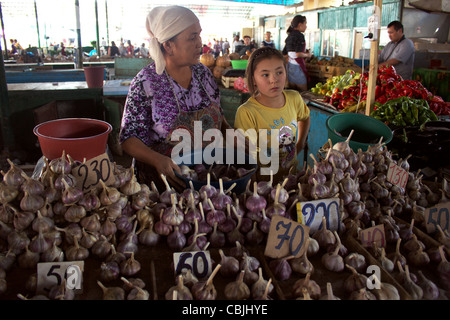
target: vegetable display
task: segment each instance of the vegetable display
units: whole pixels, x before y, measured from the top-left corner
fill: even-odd
[[[420,126],[426,122],[438,120],[436,114],[430,109],[427,101],[423,99],[414,99],[407,97],[401,97],[399,98],[393,99],[380,106],[371,112],[370,116],[382,121],[389,125],[391,124],[398,127],[411,126]]]
[[[375,109],[380,106],[391,100],[403,97],[408,97],[412,99],[423,99],[428,103],[429,107],[437,116],[442,115],[450,115],[450,102],[445,102],[441,97],[434,95],[417,80],[403,80],[396,72],[393,66],[383,66],[379,67],[377,74],[375,93]],[[325,94],[324,101],[333,105],[339,110],[343,110],[358,103],[358,101],[365,101],[367,96],[369,72],[364,72],[361,76],[350,70],[343,76],[336,76],[327,80],[326,85],[319,83],[311,91],[316,93]],[[344,86],[338,87],[337,85],[346,75],[348,80],[344,82]],[[351,79],[348,75],[353,73]]]

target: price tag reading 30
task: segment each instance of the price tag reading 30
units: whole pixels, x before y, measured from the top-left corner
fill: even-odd
[[[296,257],[299,257],[304,254],[305,250],[307,249],[305,245],[307,241],[306,240],[309,236],[309,227],[302,225],[295,221],[276,215],[272,217],[268,237],[264,255],[273,258],[280,258],[292,255]]]
[[[404,189],[406,188],[407,181],[409,176],[407,171],[402,168],[391,161],[389,167],[387,175],[387,181]]]

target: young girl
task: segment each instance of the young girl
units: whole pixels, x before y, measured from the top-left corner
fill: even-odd
[[[285,90],[287,77],[284,57],[279,50],[269,47],[262,47],[253,52],[249,59],[246,72],[248,90],[252,95],[245,103],[238,108],[235,118],[235,129],[241,129],[245,132],[249,129],[255,129],[258,134],[258,137],[247,135],[252,143],[257,146],[257,159],[261,160],[261,152],[270,159],[274,151],[270,141],[278,141],[278,171],[274,177],[274,181],[280,181],[288,173],[290,168],[297,169],[297,154],[304,148],[309,130],[310,122],[310,111],[297,90]],[[268,147],[264,149],[264,143],[259,140],[267,138]],[[259,134],[262,129],[267,129],[267,137]],[[259,174],[257,178],[266,180],[267,176]],[[271,136],[277,133],[277,137]]]

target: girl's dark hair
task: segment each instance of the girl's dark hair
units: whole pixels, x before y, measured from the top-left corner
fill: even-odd
[[[246,71],[246,76],[247,86],[250,93],[254,96],[256,95],[257,91],[254,81],[254,73],[257,66],[260,61],[267,59],[273,58],[277,58],[281,60],[286,70],[285,60],[284,57],[280,51],[274,48],[270,47],[262,47],[255,50],[249,57],[247,66]]]
[[[289,27],[287,31],[287,33],[289,33],[293,31],[298,25],[300,23],[304,23],[306,20],[306,16],[298,15],[296,15],[293,19],[290,26]]]

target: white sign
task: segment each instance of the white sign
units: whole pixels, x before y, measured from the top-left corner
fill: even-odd
[[[212,270],[212,264],[210,255],[210,251],[192,251],[188,252],[177,252],[173,253],[173,256],[175,275],[177,275],[181,273],[183,269],[191,270],[192,274],[196,276],[199,279],[205,278],[211,274]]]
[[[52,262],[38,263],[37,268],[37,285],[36,294],[47,294],[52,287],[56,285],[60,285],[65,278],[66,280],[66,285],[67,289],[78,290],[77,293],[82,293],[82,286],[84,266],[84,261],[65,261],[63,262]]]
[[[310,235],[313,235],[316,231],[320,229],[322,224],[322,217],[325,217],[327,224],[327,229],[334,231],[339,231],[340,223],[339,198],[330,198],[328,199],[323,199],[311,201],[297,203],[297,221],[302,224],[308,226],[310,229]]]

